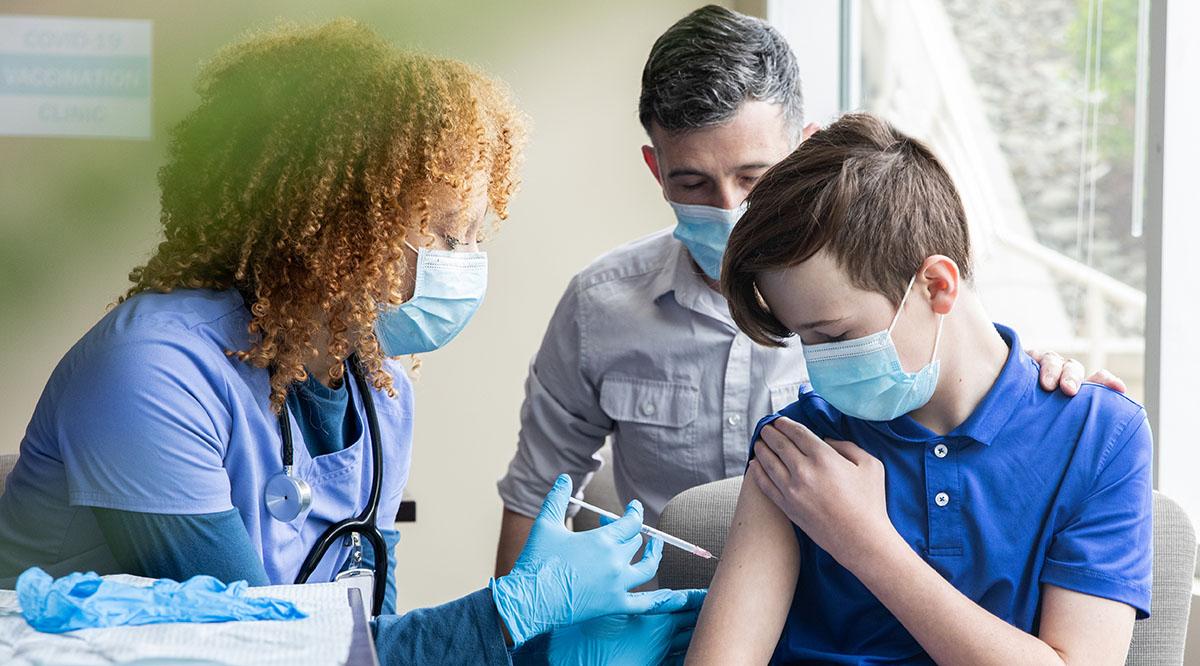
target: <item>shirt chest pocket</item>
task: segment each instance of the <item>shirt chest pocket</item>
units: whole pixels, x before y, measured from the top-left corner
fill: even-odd
[[[664,448],[687,450],[693,443],[693,425],[697,417],[700,390],[689,384],[621,376],[613,376],[605,379],[601,386],[599,406],[614,423],[618,444],[632,455],[635,451],[645,453],[656,450],[661,453]]]

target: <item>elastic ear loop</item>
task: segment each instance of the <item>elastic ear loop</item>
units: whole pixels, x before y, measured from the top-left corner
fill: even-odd
[[[889,339],[907,300],[911,292],[911,288],[915,282],[915,273],[909,282],[904,295],[900,303],[896,314],[887,330]],[[929,363],[933,363],[936,358],[941,339],[945,315],[938,313],[939,320],[935,338],[935,343],[931,355]]]
[[[944,315],[939,313],[939,318],[934,347],[929,362],[931,364],[935,361],[941,338],[944,320]]]
[[[417,354],[409,354],[410,368],[410,372],[414,378],[419,378],[420,374],[421,360]],[[416,254],[418,258],[418,266],[419,264],[421,255],[419,249],[415,247],[405,238],[404,244]]]
[[[907,285],[905,293],[899,305],[896,313],[894,316],[892,321],[887,330],[889,338],[895,326],[909,296],[911,292],[912,287],[915,282],[915,273]]]

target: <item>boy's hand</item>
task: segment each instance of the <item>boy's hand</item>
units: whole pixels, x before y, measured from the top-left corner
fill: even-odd
[[[887,515],[884,467],[880,461],[851,442],[821,439],[804,426],[784,416],[762,429],[747,475],[780,509],[816,543],[853,573],[858,563],[880,548],[894,546],[899,536]]]
[[[1045,391],[1061,390],[1067,397],[1076,395],[1082,381],[1103,385],[1122,393],[1128,391],[1125,383],[1109,371],[1102,369],[1083,380],[1085,369],[1081,362],[1074,359],[1066,359],[1054,351],[1025,350],[1040,366],[1040,384]]]

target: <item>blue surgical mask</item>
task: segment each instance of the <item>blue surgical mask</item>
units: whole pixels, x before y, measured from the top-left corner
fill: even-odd
[[[914,282],[910,281],[908,289],[890,326],[884,331],[858,339],[813,345],[802,345],[810,380],[814,392],[838,410],[849,416],[869,421],[889,421],[924,406],[931,398],[936,388],[939,375],[939,362],[936,358],[944,317],[940,315],[929,364],[914,372],[907,372],[903,369],[891,334]]]
[[[413,297],[398,307],[380,313],[375,324],[375,333],[384,355],[396,356],[433,351],[449,343],[468,323],[482,302],[487,287],[487,255],[483,252],[455,252],[413,248],[418,254],[414,292]]]
[[[675,213],[677,220],[677,225],[673,235],[684,244],[695,261],[708,277],[718,281],[724,251],[733,227],[746,210],[746,203],[732,210],[703,205],[692,205],[669,202]]]

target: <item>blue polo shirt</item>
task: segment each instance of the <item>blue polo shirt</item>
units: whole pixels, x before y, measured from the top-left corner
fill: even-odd
[[[1151,587],[1151,435],[1143,407],[1123,395],[1098,385],[1085,384],[1074,399],[1038,388],[1038,365],[1024,353],[1014,331],[996,326],[1011,349],[1000,376],[969,418],[945,437],[932,432],[907,415],[889,422],[868,422],[843,415],[806,387],[796,402],[759,422],[754,435],[781,415],[797,421],[821,437],[854,442],[885,464],[888,517],[918,555],[966,596],[1013,626],[1034,634],[1038,629],[1041,585],[1047,584],[1125,603],[1135,608],[1139,619],[1149,615]],[[797,528],[802,561],[792,604],[772,664],[932,663],[921,646],[859,580]]]

